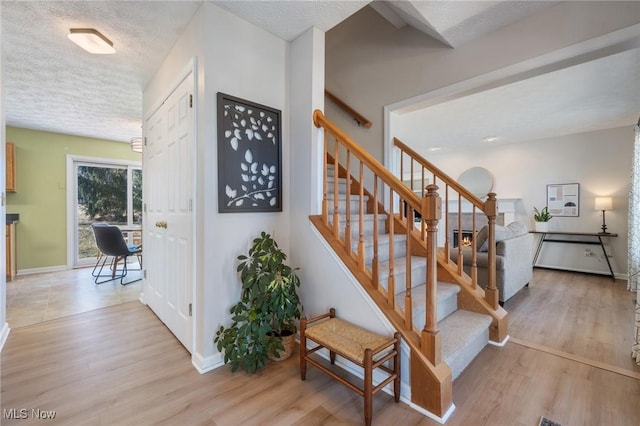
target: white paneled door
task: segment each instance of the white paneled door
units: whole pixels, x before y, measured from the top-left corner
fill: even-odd
[[[148,305],[191,353],[193,344],[191,307],[193,290],[193,178],[192,155],[194,134],[192,101],[193,73],[189,73],[159,108],[145,122],[146,144],[143,151],[143,175],[144,191],[143,195],[145,206],[143,232],[143,260],[146,273],[143,283],[143,299]]]

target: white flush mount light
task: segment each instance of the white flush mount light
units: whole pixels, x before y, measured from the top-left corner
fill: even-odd
[[[115,49],[113,47],[113,43],[106,37],[95,29],[87,28],[71,28],[69,33],[68,38],[88,52],[94,54],[111,54],[115,53]]]
[[[498,140],[498,137],[494,136],[488,136],[482,139],[484,140],[482,141],[487,142],[494,142]]]
[[[441,147],[437,146],[436,147],[432,147],[428,148],[428,151],[433,152],[437,151],[441,149]]]

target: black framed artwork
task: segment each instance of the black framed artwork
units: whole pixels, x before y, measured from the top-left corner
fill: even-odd
[[[281,111],[273,108],[218,92],[217,96],[218,142],[218,209],[219,213],[244,212],[282,212],[281,133]]]

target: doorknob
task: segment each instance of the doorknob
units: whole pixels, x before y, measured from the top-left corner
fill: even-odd
[[[155,226],[159,228],[162,228],[167,229],[167,222],[163,221],[156,221]]]

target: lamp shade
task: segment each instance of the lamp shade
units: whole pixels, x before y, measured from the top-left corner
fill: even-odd
[[[72,28],[68,34],[68,38],[88,52],[94,54],[111,54],[115,53],[115,49],[113,47],[113,43],[106,37],[95,29],[87,28]]]
[[[612,197],[596,197],[595,200],[595,210],[612,210]]]
[[[144,138],[140,137],[135,137],[131,139],[130,144],[132,151],[141,153],[143,150],[143,144]]]

